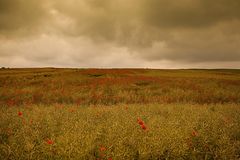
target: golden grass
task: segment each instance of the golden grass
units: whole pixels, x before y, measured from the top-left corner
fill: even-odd
[[[46,68],[44,69],[24,69],[0,70],[0,159],[110,159],[219,159],[240,159],[240,154],[240,72],[236,70],[130,70],[97,70],[60,69]],[[146,130],[139,123],[139,118],[143,121]]]
[[[108,106],[93,106],[85,107],[61,105],[57,104],[50,106],[38,106],[11,108],[1,108],[0,127],[1,125],[0,136],[0,151],[1,159],[94,159],[98,158],[105,159],[111,158],[116,159],[214,159],[237,159],[240,152],[240,109],[238,105],[231,104],[225,105],[188,105],[184,104],[160,105],[156,104],[148,105],[127,105]],[[142,118],[148,130],[143,130],[138,123],[137,118]],[[54,144],[47,144],[50,139]],[[101,152],[101,147],[107,148]],[[22,111],[22,115],[17,114]]]

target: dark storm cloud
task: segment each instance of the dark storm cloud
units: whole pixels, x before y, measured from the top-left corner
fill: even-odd
[[[170,32],[179,28],[191,28],[199,29],[223,22],[229,23],[227,22],[234,20],[239,20],[240,16],[240,1],[232,0],[218,0],[217,2],[214,0],[179,0],[175,1],[163,0],[134,0],[130,1],[122,0],[117,0],[113,1],[109,0],[87,0],[83,1],[69,0],[62,3],[57,3],[55,7],[63,14],[72,18],[76,21],[77,25],[75,32],[75,34],[85,34],[94,37],[99,37],[114,40],[120,40],[123,38],[131,40],[135,35],[137,40],[144,38],[147,40],[156,39],[161,39],[161,32]]]
[[[144,1],[145,6],[143,9],[143,15],[145,22],[151,25],[159,27],[164,27],[171,28],[182,27],[180,28],[186,27],[193,28],[206,27],[210,25],[213,25],[219,22],[232,20],[240,18],[240,1],[234,0],[217,0],[219,1],[213,0],[179,0],[175,1],[161,0],[152,0],[148,1]]]
[[[28,0],[0,0],[0,33],[3,34],[10,34],[14,33],[15,34],[18,32],[22,32],[27,30],[36,29],[40,24],[47,14],[45,6],[47,5],[46,1],[44,0],[40,1]]]
[[[99,63],[99,66],[115,66],[117,59],[121,59],[122,66],[140,66],[142,64],[159,67],[165,67],[157,64],[161,61],[167,61],[179,64],[179,67],[184,66],[205,62],[214,64],[218,67],[224,63],[235,64],[231,67],[240,67],[234,63],[240,61],[240,1],[236,0],[178,0],[174,1],[164,0],[88,0],[41,0],[36,1],[30,0],[0,0],[0,62],[7,64],[6,60],[13,58],[24,61],[31,61],[31,64],[38,64],[49,65],[47,64],[76,66],[78,61],[85,64],[83,66],[98,66],[94,63]],[[130,65],[122,62],[128,58],[133,59],[127,62],[132,64]],[[69,63],[63,62],[66,58]]]
[[[240,33],[238,29],[240,26],[240,21],[231,21],[233,22],[224,23],[209,27],[201,29],[179,29],[171,32],[171,39],[164,41],[154,42],[152,46],[147,48],[142,49],[142,54],[145,58],[150,60],[161,59],[170,59],[174,61],[191,62],[199,62],[203,61],[207,62],[216,61],[240,61]],[[144,53],[150,53],[145,55]]]

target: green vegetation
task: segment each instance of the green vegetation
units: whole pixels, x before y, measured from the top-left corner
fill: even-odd
[[[0,69],[0,159],[110,159],[220,159],[240,159],[240,70],[172,70],[116,69],[64,69],[44,68],[42,69]],[[139,123],[138,119],[142,120],[144,127]]]

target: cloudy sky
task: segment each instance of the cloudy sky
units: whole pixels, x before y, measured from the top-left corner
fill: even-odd
[[[150,68],[240,68],[240,0],[176,0],[172,1],[168,0],[0,0],[0,66],[11,67],[120,67],[129,68],[133,67]]]

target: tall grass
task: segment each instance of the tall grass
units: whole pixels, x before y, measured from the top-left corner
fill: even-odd
[[[118,159],[227,159],[240,159],[240,70],[160,70],[124,69],[120,70],[78,69],[59,69],[47,68],[45,69],[0,69],[0,159],[101,159],[105,160]]]
[[[100,105],[127,104],[140,104],[159,103],[163,104],[176,103],[206,104],[229,103],[240,103],[240,70],[235,70],[167,70],[123,70],[117,69],[108,70],[64,69],[29,69],[19,70],[0,70],[0,105],[15,106],[29,104],[43,104],[50,105],[56,103],[64,104],[83,105],[102,104]]]
[[[1,110],[0,124],[1,128],[0,133],[0,159],[98,159],[96,158],[105,159],[111,158],[116,159],[235,159],[240,158],[240,109],[238,105],[191,105],[177,104],[163,105],[138,105],[98,106],[81,107],[73,106],[61,106],[57,105],[49,106],[37,106],[13,108],[2,107]],[[142,118],[148,130],[143,130],[137,122],[137,118]],[[50,139],[54,144],[47,144]],[[22,111],[22,115],[17,114]]]

